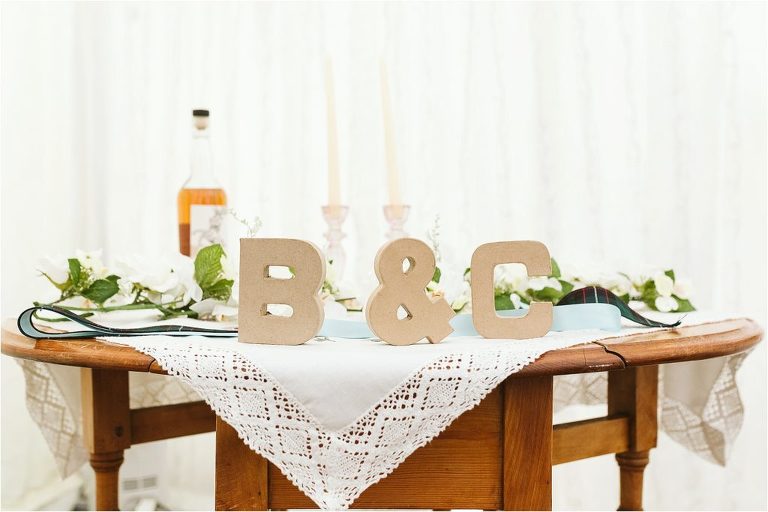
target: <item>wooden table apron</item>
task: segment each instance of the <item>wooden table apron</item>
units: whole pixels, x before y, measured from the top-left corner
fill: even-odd
[[[473,409],[460,416],[443,433],[408,457],[392,474],[366,490],[353,505],[357,508],[498,509],[512,510],[551,509],[551,466],[614,452],[620,469],[620,510],[641,509],[643,473],[649,459],[649,450],[656,446],[658,364],[706,359],[747,351],[762,339],[762,329],[750,319],[738,319],[604,340],[547,353],[509,378]],[[83,433],[96,477],[96,506],[98,510],[118,509],[118,474],[125,449],[137,444],[216,430],[216,508],[222,510],[254,510],[316,507],[275,466],[248,448],[232,427],[217,418],[204,401],[131,410],[129,403],[128,371],[166,374],[154,359],[131,348],[94,340],[31,340],[19,334],[12,319],[3,323],[2,353],[15,357],[82,368]],[[605,417],[554,425],[552,418],[553,376],[558,375],[608,371],[608,413]]]

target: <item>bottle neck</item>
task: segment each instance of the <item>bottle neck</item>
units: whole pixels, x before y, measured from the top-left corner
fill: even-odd
[[[208,130],[204,130],[194,129],[191,151],[191,173],[184,188],[218,188],[219,186],[214,174],[212,153]]]

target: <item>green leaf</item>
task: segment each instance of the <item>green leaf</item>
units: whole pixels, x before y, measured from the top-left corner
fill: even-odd
[[[435,269],[432,279],[433,282],[438,283],[440,282],[441,275],[441,271],[439,267],[436,266]]]
[[[87,289],[82,292],[82,295],[92,301],[98,304],[102,304],[117,293],[119,289],[116,280],[106,279],[97,279]]]
[[[561,271],[558,264],[554,258],[551,258],[551,265],[552,269],[550,278],[551,277],[560,278],[561,276]]]
[[[630,297],[629,293],[627,293],[625,294],[617,297],[625,303],[628,304],[630,301]]]
[[[221,262],[221,258],[225,256],[225,252],[220,244],[215,244],[204,248],[199,251],[195,259],[195,280],[201,288],[203,292],[203,299],[212,298],[225,301],[230,298],[234,281],[230,279],[223,278],[223,268]]]
[[[463,273],[464,278],[465,277],[470,273],[471,269],[470,267],[467,267]]]
[[[559,279],[560,285],[561,283],[562,289],[561,296],[563,296],[570,292],[574,289],[574,285],[570,282]]]
[[[652,304],[659,295],[653,280],[647,280],[641,287],[640,292],[641,296],[641,300],[647,304],[648,304],[649,300]]]
[[[505,294],[503,295],[499,295],[495,296],[494,300],[495,304],[495,310],[499,311],[504,310],[512,310],[516,309],[510,298],[509,294]]]
[[[223,271],[221,259],[225,254],[224,250],[220,244],[213,244],[202,249],[197,253],[194,264],[195,268],[194,276],[195,280],[204,292],[218,281]]]
[[[641,285],[640,290],[640,295],[639,299],[647,306],[652,310],[657,311],[655,300],[659,295],[655,285],[654,281],[649,279]]]
[[[670,269],[666,271],[665,270],[664,274],[671,278],[674,283],[675,280],[675,275],[674,270]]]
[[[674,295],[673,296],[678,303],[678,308],[674,311],[679,312],[688,312],[695,311],[696,309],[689,300],[680,298]]]
[[[203,289],[203,299],[211,298],[224,301],[228,300],[230,298],[234,281],[230,279],[221,279],[213,284]]]
[[[70,258],[68,261],[70,279],[72,286],[76,287],[80,285],[80,281],[83,273],[82,271],[82,267],[78,259],[74,258]]]
[[[41,271],[41,275],[45,277],[50,283],[58,289],[63,292],[71,286],[71,281],[69,277],[63,283],[59,283],[55,281],[46,273]]]
[[[546,287],[541,290],[535,291],[531,291],[531,295],[534,300],[541,301],[550,301],[554,302],[562,296],[562,292],[554,288]]]

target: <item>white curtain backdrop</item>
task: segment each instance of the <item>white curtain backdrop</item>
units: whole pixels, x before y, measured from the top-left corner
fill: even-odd
[[[370,286],[372,261],[386,231],[381,208],[387,200],[378,59],[388,64],[403,196],[414,207],[406,228],[421,237],[440,214],[445,259],[459,268],[479,243],[504,239],[543,240],[559,261],[607,269],[631,269],[643,263],[671,267],[694,280],[699,308],[735,310],[766,324],[766,16],[763,3],[65,3],[2,4],[2,315],[10,317],[43,293],[47,285],[35,276],[35,260],[42,255],[103,247],[106,257],[135,252],[169,253],[177,249],[176,193],[189,172],[190,109],[211,108],[215,167],[233,205],[243,216],[261,216],[264,234],[322,241],[320,206],[327,201],[324,58],[332,58],[335,76],[343,199],[352,209],[346,225],[349,279]],[[766,509],[766,353],[764,343],[745,362],[739,378],[745,404],[745,425],[726,469],[703,462],[662,436],[647,471],[647,509]],[[2,506],[9,509],[62,488],[42,440],[24,410],[21,371],[5,356],[2,362]],[[171,442],[155,456],[169,462],[166,478],[170,506],[211,507],[213,456],[210,436]],[[604,457],[555,468],[555,508],[615,508],[618,478],[613,458]]]

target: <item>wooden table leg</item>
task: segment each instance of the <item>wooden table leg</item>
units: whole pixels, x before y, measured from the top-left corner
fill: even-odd
[[[90,464],[95,473],[95,496],[96,510],[119,510],[119,469],[124,460],[123,451],[116,451],[118,452],[90,453]]]
[[[131,445],[128,371],[102,370],[83,368],[81,374],[82,410],[84,439],[90,455],[90,463],[95,472],[96,497],[96,510],[118,510],[119,468],[123,461],[123,451]]]
[[[268,461],[252,450],[240,439],[235,429],[217,416],[216,421],[216,462],[215,485],[215,504],[216,510],[268,510]]]
[[[504,385],[504,395],[503,432],[504,438],[503,461],[503,500],[504,510],[551,510],[552,502],[552,449],[553,429],[552,420],[553,379],[551,375],[538,377],[507,379]]]
[[[643,480],[644,470],[649,461],[649,450],[657,445],[657,406],[658,366],[643,366],[609,372],[608,383],[608,414],[626,414],[630,418],[629,441],[629,451],[617,454],[616,459],[620,469],[620,502],[618,510],[642,510]]]

